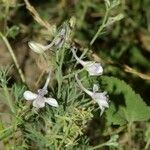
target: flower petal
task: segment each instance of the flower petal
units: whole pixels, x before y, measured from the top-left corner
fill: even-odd
[[[33,42],[35,41],[31,41],[29,42],[28,43],[29,47],[35,52],[41,54],[39,53],[43,53],[46,49],[47,48],[43,45],[39,43]]]
[[[39,109],[40,108],[46,107],[45,106],[45,102],[43,98],[39,99],[35,99],[33,102],[33,106]]]
[[[103,73],[103,69],[100,63],[96,63],[91,61],[90,61],[83,62],[86,64],[84,66],[87,71],[89,72],[90,76],[94,76],[101,75]]]
[[[23,95],[26,100],[32,100],[36,99],[38,95],[30,91],[25,91]]]
[[[107,107],[109,107],[108,100],[108,95],[107,97],[106,92],[101,92],[103,93],[94,93],[92,97],[99,105],[100,106],[109,108]]]
[[[102,105],[100,106],[108,108],[109,106],[108,102],[107,101],[103,99],[100,99],[96,102],[100,105],[98,106]]]
[[[108,97],[107,92],[103,92],[101,93],[94,93],[92,97],[98,104],[101,110],[101,115],[102,115],[106,107],[107,109],[109,106],[108,101]]]
[[[52,98],[44,98],[45,102],[52,106],[57,107],[58,107],[58,101],[57,103],[56,99]]]

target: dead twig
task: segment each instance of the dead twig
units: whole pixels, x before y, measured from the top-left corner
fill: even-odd
[[[134,74],[145,80],[150,80],[150,76],[147,75],[139,72],[132,68],[126,65],[124,65],[124,71],[126,71],[126,72]]]
[[[54,26],[56,25],[52,25],[47,22],[48,21],[43,20],[35,9],[29,2],[28,0],[24,0],[26,7],[32,15],[36,22],[40,24],[40,25],[44,27],[48,30],[50,34],[54,35],[56,27]]]

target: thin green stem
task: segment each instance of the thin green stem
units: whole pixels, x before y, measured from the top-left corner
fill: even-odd
[[[84,25],[83,24],[84,19],[88,8],[88,2],[89,4],[88,0],[87,0],[84,2],[83,9],[83,10],[80,17],[79,22],[80,26]]]
[[[150,143],[150,139],[149,139],[146,144],[144,148],[144,150],[148,150]]]
[[[107,145],[106,144],[106,143],[108,142],[104,143],[93,147],[89,150],[94,150],[100,148]]]
[[[62,78],[65,79],[73,77],[77,74],[83,71],[84,70],[86,69],[84,68],[83,68],[79,70],[67,75]]]
[[[99,35],[100,33],[104,28],[109,14],[109,11],[111,10],[107,9],[106,8],[106,12],[103,20],[102,25],[100,25],[98,30],[92,39],[90,43],[91,46],[95,41]]]
[[[5,12],[4,26],[4,34],[6,32],[7,28],[7,21],[8,19],[10,6],[8,5],[10,5],[8,1],[6,1]]]
[[[59,62],[59,66],[57,66],[58,73],[57,71],[58,78],[57,81],[58,79],[58,90],[57,97],[60,98],[61,94],[60,96],[62,83],[63,81],[62,69],[64,58],[65,53],[64,55],[65,51],[65,47],[64,47],[55,55],[57,55],[56,58],[57,58],[57,62]]]

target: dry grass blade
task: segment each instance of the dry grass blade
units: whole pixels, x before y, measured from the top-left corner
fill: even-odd
[[[35,20],[36,22],[37,20],[37,24],[38,23],[42,26],[44,27],[49,31],[51,32],[49,33],[53,35],[54,33],[53,28],[54,30],[54,25],[51,25],[46,21],[42,19],[41,18],[37,11],[35,9],[29,2],[28,0],[24,0],[24,1],[26,5],[26,7],[30,12]]]
[[[139,72],[132,68],[126,65],[124,65],[124,71],[127,72],[134,74],[145,80],[150,80],[150,76],[147,75]]]

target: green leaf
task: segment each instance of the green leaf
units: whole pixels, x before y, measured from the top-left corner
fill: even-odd
[[[114,104],[113,102],[110,107],[107,111],[106,113],[107,123],[109,124],[120,125],[121,126],[127,123],[127,121],[125,117],[125,115],[123,111],[123,109],[120,105],[120,108],[117,112]]]
[[[106,113],[108,123],[111,124],[117,125],[121,125],[125,124],[129,122],[140,121],[146,121],[150,119],[150,107],[146,105],[146,104],[143,100],[140,95],[135,93],[133,90],[128,84],[121,80],[114,77],[110,77],[104,76],[100,79],[102,79],[102,84],[105,85],[106,90],[110,93],[110,101],[111,99],[111,98],[115,100],[113,101],[111,101],[111,106],[110,107]],[[111,95],[112,93],[112,97]]]

